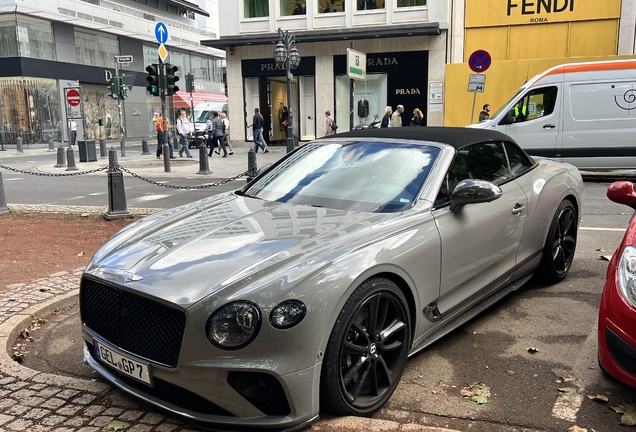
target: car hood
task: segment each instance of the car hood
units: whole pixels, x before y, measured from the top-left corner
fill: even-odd
[[[243,282],[259,278],[326,250],[333,252],[353,245],[353,240],[368,239],[371,227],[397,217],[398,213],[361,213],[265,201],[236,195],[231,193],[200,201],[144,218],[122,230],[97,251],[85,272],[181,306],[185,308],[220,289],[239,281]]]

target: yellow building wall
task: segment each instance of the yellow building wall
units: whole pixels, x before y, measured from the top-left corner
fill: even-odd
[[[621,6],[621,0],[465,0],[464,64],[447,64],[445,88],[444,123],[449,126],[463,126],[475,122],[484,103],[490,103],[492,115],[529,79],[549,68],[560,64],[587,61],[617,59],[618,40]],[[486,73],[485,93],[477,93],[473,119],[471,115],[474,94],[467,91],[469,76],[472,72],[467,63],[471,54],[478,50],[485,50],[491,55],[492,63]]]
[[[478,115],[485,103],[491,104],[491,114],[495,113],[506,102],[511,98],[528,79],[554,66],[566,63],[636,58],[636,56],[603,56],[595,57],[560,58],[525,60],[495,61],[485,73],[486,81],[484,93],[476,93],[475,109],[472,121],[471,116],[474,94],[467,91],[469,76],[472,72],[466,63],[446,64],[445,101],[445,116],[444,125],[449,126],[458,126],[462,127],[478,121]]]

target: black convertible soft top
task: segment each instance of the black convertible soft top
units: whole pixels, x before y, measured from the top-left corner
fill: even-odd
[[[502,141],[515,142],[512,138],[500,132],[491,130],[470,128],[450,127],[403,127],[399,128],[380,128],[357,130],[337,134],[326,137],[329,138],[378,138],[412,140],[421,140],[447,144],[459,149],[472,144],[491,141]]]

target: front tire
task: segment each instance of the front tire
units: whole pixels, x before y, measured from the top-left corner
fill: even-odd
[[[409,312],[405,297],[396,285],[388,279],[376,277],[363,282],[352,294],[340,313],[329,339],[322,367],[320,397],[322,410],[340,415],[370,416],[382,407],[393,393],[404,371],[411,341],[411,325]]]
[[[567,275],[569,271],[574,257],[577,240],[577,232],[578,224],[576,211],[570,201],[564,200],[560,204],[556,211],[548,233],[539,270],[539,274],[542,280],[549,284],[557,283],[563,280]]]

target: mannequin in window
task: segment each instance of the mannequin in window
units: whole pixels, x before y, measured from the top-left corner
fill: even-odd
[[[330,0],[330,5],[326,7],[323,11],[323,13],[326,13],[337,12],[337,11],[335,7],[335,0]]]
[[[369,113],[369,101],[363,98],[358,101],[358,107],[357,111],[358,113],[358,117],[363,118],[364,118],[368,117]]]
[[[287,127],[288,125],[289,115],[288,108],[285,106],[282,107],[281,120],[281,125],[285,132],[286,137],[288,137],[288,131]]]

